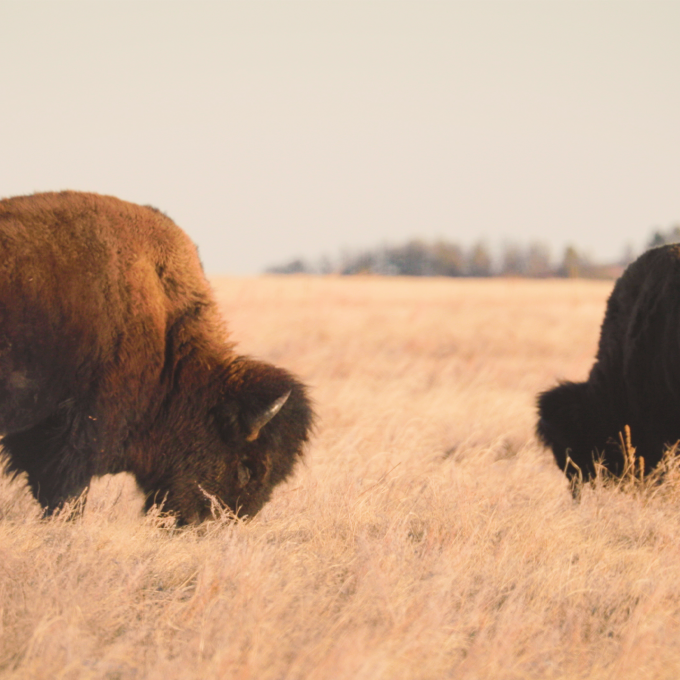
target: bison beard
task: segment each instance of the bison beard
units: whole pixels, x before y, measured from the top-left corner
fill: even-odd
[[[617,282],[609,299],[601,331],[598,353],[587,381],[581,383],[565,382],[538,396],[539,419],[537,433],[542,442],[552,449],[556,462],[573,482],[582,475],[585,480],[595,475],[595,461],[601,459],[604,466],[615,475],[622,475],[625,465],[620,436],[626,425],[630,426],[632,442],[648,471],[659,463],[666,447],[674,445],[680,438],[680,246],[672,245],[650,250],[629,266]],[[567,455],[580,470],[568,463]]]
[[[25,472],[32,493],[49,514],[84,491],[93,476],[123,472],[132,473],[146,496],[148,508],[159,501],[183,523],[201,521],[210,515],[210,496],[216,497],[240,516],[253,516],[269,498],[274,486],[290,475],[308,437],[313,416],[303,385],[283,369],[236,354],[227,336],[194,246],[184,232],[159,211],[99,195],[63,192],[0,200],[0,432],[10,474]]]

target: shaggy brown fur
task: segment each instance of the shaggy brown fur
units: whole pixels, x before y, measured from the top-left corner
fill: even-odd
[[[313,415],[303,385],[284,370],[236,354],[223,325],[192,241],[167,217],[157,210],[94,194],[62,192],[0,200],[0,433],[11,473],[25,472],[32,492],[48,513],[84,491],[92,476],[130,471],[147,497],[147,508],[159,501],[182,522],[203,521],[210,513],[209,493],[241,515],[254,515],[269,498],[273,487],[290,474],[308,436]]]
[[[608,302],[595,363],[586,382],[580,383],[566,382],[538,396],[539,420],[537,428],[538,437],[552,449],[557,463],[572,478],[579,474],[573,466],[567,466],[567,454],[580,468],[585,479],[592,477],[595,470],[594,461],[601,457],[605,466],[619,476],[623,471],[624,463],[619,434],[629,424],[637,454],[643,457],[646,470],[658,465],[666,446],[675,444],[680,438],[680,246],[672,245],[650,250],[629,266],[616,284]]]

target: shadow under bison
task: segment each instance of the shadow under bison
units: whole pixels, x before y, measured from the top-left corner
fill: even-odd
[[[637,456],[643,457],[645,470],[653,469],[660,461],[666,448],[680,440],[680,246],[670,245],[649,250],[628,267],[616,284],[608,301],[596,359],[586,382],[564,382],[538,396],[539,419],[537,433],[542,442],[552,449],[556,462],[572,481],[582,476],[586,481],[595,475],[595,461],[601,459],[604,466],[616,476],[625,471],[625,458],[621,444],[621,433],[629,426]],[[568,463],[567,455],[578,468]]]
[[[132,473],[147,499],[147,509],[159,501],[183,523],[200,521],[210,516],[210,496],[216,497],[240,516],[254,515],[270,497],[273,487],[290,475],[309,434],[313,416],[304,386],[285,370],[237,354],[226,340],[227,335],[192,241],[170,219],[157,210],[94,194],[61,192],[0,200],[0,432],[10,474],[25,472],[32,493],[48,514],[83,492],[93,476],[123,472]]]

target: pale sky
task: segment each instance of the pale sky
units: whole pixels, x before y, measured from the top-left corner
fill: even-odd
[[[599,0],[401,1],[344,0],[207,2],[202,0],[62,1],[0,0],[0,196],[70,188],[109,194],[162,209],[194,238],[208,273],[254,274],[297,257],[311,259],[417,238],[442,238],[468,246],[482,238],[490,245],[546,241],[556,258],[571,243],[598,260],[617,260],[628,243],[639,252],[654,227],[668,228],[680,221],[680,2]]]

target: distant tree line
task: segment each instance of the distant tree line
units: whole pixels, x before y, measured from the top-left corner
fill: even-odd
[[[381,247],[354,253],[345,253],[334,261],[324,258],[315,263],[300,259],[268,268],[267,273],[290,274],[300,273],[353,275],[366,274],[380,275],[472,277],[510,276],[540,278],[553,277],[616,278],[634,257],[632,249],[628,249],[619,262],[606,265],[593,263],[588,257],[573,246],[566,246],[558,262],[553,262],[548,247],[543,243],[535,242],[525,246],[514,243],[507,243],[500,249],[500,254],[494,257],[485,242],[481,241],[466,249],[456,244],[443,240],[428,242],[418,239],[413,239],[402,245]],[[680,224],[666,231],[655,229],[648,242],[648,248],[669,243],[680,242]]]
[[[499,257],[494,258],[485,242],[478,242],[468,249],[443,240],[429,242],[414,239],[403,245],[381,247],[355,253],[345,253],[334,262],[325,257],[315,264],[299,258],[284,264],[268,268],[267,273],[290,274],[300,273],[353,275],[364,274],[395,276],[489,277],[494,276],[543,277],[562,276],[566,277],[589,276],[603,276],[585,255],[570,246],[565,249],[561,262],[553,265],[547,245],[540,243],[533,243],[525,247],[512,243],[506,244],[502,249]]]

